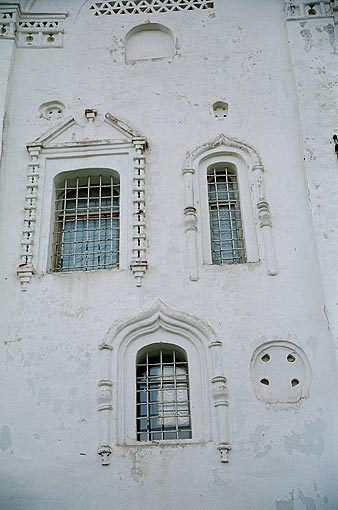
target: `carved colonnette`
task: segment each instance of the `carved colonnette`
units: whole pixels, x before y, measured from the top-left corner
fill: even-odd
[[[136,154],[133,159],[134,159],[133,192],[133,255],[130,267],[134,274],[136,280],[136,284],[138,287],[142,285],[142,280],[148,266],[146,258],[146,234],[145,211],[146,204],[145,201],[145,166],[146,160],[144,152],[146,148],[146,141],[141,138],[133,138],[133,142]]]
[[[37,197],[39,185],[40,147],[28,147],[28,151],[30,155],[31,159],[28,165],[26,180],[25,211],[23,230],[22,233],[20,263],[18,267],[17,272],[23,291],[26,291],[29,283],[34,272],[33,265],[33,248],[35,228],[37,207]]]
[[[193,184],[193,176],[196,171],[192,168],[184,168],[183,173],[185,185],[185,198],[184,221],[185,231],[187,235],[188,255],[189,259],[190,279],[195,282],[199,277],[199,272],[197,250],[197,233],[198,229],[197,224],[197,212],[194,201]]]

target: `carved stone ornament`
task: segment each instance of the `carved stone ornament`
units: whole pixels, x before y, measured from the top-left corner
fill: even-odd
[[[107,0],[109,1],[95,2],[89,7],[95,16],[110,15],[123,15],[149,13],[162,13],[184,11],[188,10],[189,11],[197,9],[199,10],[210,9],[214,7],[214,0],[189,0],[189,3],[185,0],[141,0],[130,0],[127,2],[124,0]]]
[[[147,145],[146,139],[123,122],[109,113],[104,116],[103,120],[97,121],[97,111],[87,108],[85,112],[86,123],[79,124],[74,118],[69,118],[56,126],[31,143],[27,144],[27,149],[31,159],[28,164],[26,180],[26,196],[25,213],[21,244],[21,258],[17,271],[23,290],[25,291],[34,273],[34,261],[37,255],[34,251],[34,247],[37,213],[41,206],[39,202],[39,187],[40,175],[44,170],[45,159],[51,154],[56,154],[67,159],[67,154],[74,165],[77,157],[98,155],[102,153],[114,155],[124,153],[129,153],[133,162],[132,168],[129,169],[129,177],[133,183],[132,194],[133,208],[132,217],[128,220],[133,226],[133,246],[129,264],[135,278],[136,285],[140,286],[147,268],[146,251],[145,200],[145,152]]]
[[[287,0],[285,3],[285,10],[288,20],[301,20],[315,18],[323,18],[332,17],[337,10],[338,12],[338,4],[337,0],[310,0],[312,1],[304,0]]]
[[[277,266],[274,243],[270,207],[266,198],[264,182],[264,167],[260,156],[253,146],[243,141],[221,134],[217,138],[198,147],[187,154],[183,170],[185,189],[185,207],[184,211],[185,221],[185,230],[187,234],[187,243],[188,245],[190,280],[198,280],[199,276],[198,270],[197,233],[197,228],[198,220],[196,208],[196,200],[194,191],[198,186],[198,170],[199,162],[208,157],[213,155],[218,149],[225,154],[231,154],[245,161],[248,171],[253,173],[253,179],[256,192],[256,208],[259,226],[262,230],[267,271],[269,275],[276,275],[278,271]]]
[[[254,388],[257,398],[265,402],[268,406],[278,410],[288,409],[294,407],[298,408],[302,400],[308,397],[312,376],[311,368],[305,352],[298,346],[293,343],[282,340],[274,340],[263,344],[256,348],[251,361],[251,375]]]
[[[191,315],[173,308],[158,300],[148,309],[132,317],[115,323],[106,334],[103,342],[99,347],[102,354],[102,378],[99,382],[98,409],[100,413],[100,444],[98,452],[102,456],[105,466],[109,461],[109,455],[113,447],[111,436],[112,428],[117,428],[114,444],[123,445],[127,444],[141,446],[143,443],[128,442],[133,432],[133,424],[130,429],[128,424],[136,422],[128,412],[130,405],[125,400],[125,393],[123,380],[127,376],[134,392],[134,384],[130,379],[130,366],[126,367],[128,374],[123,371],[125,357],[129,347],[133,345],[136,338],[145,338],[149,335],[162,329],[168,334],[179,335],[195,345],[205,365],[209,367],[211,384],[210,393],[213,397],[213,406],[212,399],[204,402],[202,394],[201,401],[195,407],[206,409],[208,414],[213,416],[217,435],[214,439],[221,457],[221,462],[228,462],[228,453],[230,449],[229,432],[227,378],[223,375],[222,356],[222,344],[217,338],[215,333],[210,326],[200,319]],[[117,368],[116,381],[112,381],[111,374],[116,372],[112,369],[113,364]],[[116,418],[111,401],[115,401],[119,412]],[[110,392],[115,387],[115,398]],[[208,423],[208,418],[203,422]]]
[[[63,26],[63,22],[69,13],[29,13],[21,11],[20,5],[20,1],[13,1],[0,4],[0,39],[11,39],[15,40],[18,47],[33,48],[63,48],[63,37],[64,31]]]

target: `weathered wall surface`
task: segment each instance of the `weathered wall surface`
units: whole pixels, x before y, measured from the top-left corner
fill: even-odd
[[[34,12],[70,12],[64,23],[63,48],[15,48],[1,166],[2,263],[1,268],[2,301],[1,352],[2,408],[0,430],[1,465],[0,510],[92,509],[99,505],[113,510],[178,509],[336,510],[338,506],[337,479],[337,371],[332,338],[325,311],[326,304],[334,337],[336,324],[333,258],[336,226],[335,211],[336,159],[329,141],[334,128],[333,103],[334,43],[330,22],[324,20],[286,21],[283,2],[276,0],[215,0],[215,9],[132,15],[94,16],[89,3],[37,0],[33,6]],[[78,123],[85,124],[84,109],[97,109],[99,123],[107,111],[140,131],[148,140],[146,188],[148,265],[141,288],[137,288],[130,269],[62,274],[49,273],[47,260],[40,255],[46,241],[37,223],[35,263],[39,269],[31,279],[26,292],[22,292],[16,273],[19,262],[26,189],[26,173],[29,157],[25,146],[54,126],[57,121],[41,118],[39,106],[51,100],[65,104],[64,119],[73,115]],[[113,323],[148,309],[159,299],[171,307],[201,319],[213,329],[222,344],[223,369],[228,381],[231,454],[229,463],[221,463],[214,440],[187,443],[119,446],[113,443],[118,409],[112,409],[112,452],[109,466],[102,466],[96,451],[100,442],[97,385],[102,376],[100,347]],[[250,143],[259,152],[265,167],[266,196],[271,210],[278,274],[272,277],[267,273],[261,234],[253,207],[261,262],[217,267],[199,263],[200,280],[189,280],[184,222],[184,182],[182,172],[186,153],[222,134]],[[302,348],[310,363],[313,376],[308,398],[277,410],[256,398],[250,375],[250,359],[257,346],[272,340],[290,341]],[[134,26],[147,22],[163,24],[174,34],[175,56],[161,59],[125,62],[124,37]],[[50,214],[51,206],[43,200],[46,167],[40,169],[39,214]],[[212,105],[221,99],[229,104],[229,115],[223,119],[215,118]],[[113,393],[117,381],[112,371]]]
[[[296,19],[290,18],[287,24],[291,59],[298,99],[298,107],[304,156],[304,166],[306,173],[315,235],[326,298],[326,304],[329,321],[335,340],[337,340],[337,306],[335,282],[335,275],[337,271],[337,258],[336,253],[337,239],[336,235],[337,215],[335,204],[337,163],[332,136],[337,130],[337,42],[333,15],[319,18],[303,17]]]

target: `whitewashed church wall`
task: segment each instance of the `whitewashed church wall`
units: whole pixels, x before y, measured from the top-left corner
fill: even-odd
[[[306,70],[312,50],[306,53],[298,41],[299,21],[287,22],[283,2],[276,0],[214,0],[214,9],[179,12],[94,16],[88,1],[38,0],[26,4],[35,12],[70,12],[63,22],[63,48],[17,47],[11,77],[1,167],[2,264],[1,363],[2,408],[0,430],[1,465],[0,510],[53,510],[64,508],[91,510],[99,506],[112,510],[171,509],[336,510],[338,504],[337,483],[337,371],[332,339],[324,306],[328,307],[330,323],[334,325],[333,296],[327,289],[334,278],[334,268],[324,271],[335,248],[319,240],[319,231],[330,216],[327,229],[334,229],[335,154],[328,141],[334,126],[331,112],[321,133],[310,116],[314,88],[325,85]],[[146,202],[147,268],[139,288],[128,265],[132,258],[132,224],[127,227],[128,264],[123,269],[67,273],[52,273],[48,265],[46,225],[53,222],[49,172],[57,170],[57,155],[41,151],[37,217],[33,249],[37,269],[23,293],[17,274],[23,230],[29,143],[72,116],[79,125],[86,126],[85,109],[96,109],[93,138],[108,111],[147,139],[145,192]],[[126,418],[134,416],[115,388],[123,388],[135,369],[125,370],[122,382],[114,324],[144,314],[153,310],[154,332],[140,328],[148,342],[173,338],[176,320],[200,331],[210,329],[222,344],[220,364],[227,380],[230,452],[228,462],[221,462],[216,439],[217,420],[210,377],[212,348],[201,338],[201,347],[191,348],[192,366],[202,364],[206,383],[201,390],[202,410],[198,415],[199,439],[194,441],[194,422],[191,443],[120,445],[116,432],[126,405]],[[185,181],[182,173],[187,153],[223,135],[254,147],[264,166],[265,194],[270,210],[277,274],[269,275],[256,202],[252,202],[254,236],[257,240],[258,262],[217,266],[203,263],[199,198],[196,194],[197,223],[196,244],[199,279],[190,280],[185,223]],[[251,360],[258,346],[275,341],[291,342],[305,354],[311,374],[308,392],[296,403],[268,404],[256,397]],[[174,39],[174,56],[125,62],[124,39],[135,26],[148,22],[165,26]],[[111,339],[112,396],[110,465],[102,466],[97,450],[101,440],[98,383],[105,377],[105,356],[99,346]],[[319,31],[321,21],[312,20],[318,66],[333,66],[325,34]],[[65,106],[59,119],[43,119],[41,105],[56,102]],[[226,118],[216,117],[212,107],[217,100],[229,104]],[[83,169],[89,157],[71,154],[70,166],[75,157]],[[194,388],[198,388],[200,373],[190,373]],[[329,187],[330,202],[317,191]],[[320,206],[321,214],[315,212],[313,192]],[[302,97],[300,82],[310,89]],[[190,346],[187,332],[181,348]],[[286,22],[292,45],[290,59]],[[72,133],[72,127],[62,135],[65,141]],[[315,80],[312,91],[305,78]],[[171,47],[164,36],[162,49]],[[303,156],[303,137],[305,142],[305,176]]]

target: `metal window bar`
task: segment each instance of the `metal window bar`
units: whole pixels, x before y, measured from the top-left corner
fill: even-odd
[[[170,349],[155,351],[147,351],[137,363],[137,378],[136,385],[137,397],[136,402],[137,441],[153,441],[187,439],[192,438],[189,390],[188,362],[178,351]]]
[[[120,186],[118,178],[114,176],[95,176],[79,177],[71,179],[66,179],[61,186],[56,189],[55,216],[55,222],[53,236],[53,271],[57,272],[76,271],[84,271],[117,268],[119,264],[119,237],[120,232],[119,219],[119,208]]]
[[[237,176],[235,172],[226,167],[213,167],[208,169],[207,177],[208,187],[208,196],[210,223],[211,247],[212,263],[217,265],[226,264],[237,264],[245,262],[245,252],[242,221],[241,214]]]

